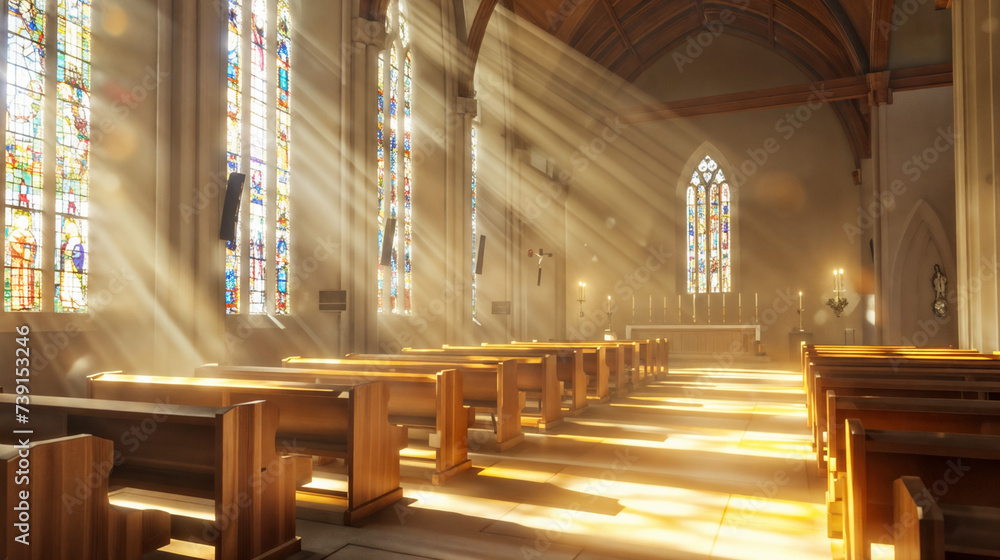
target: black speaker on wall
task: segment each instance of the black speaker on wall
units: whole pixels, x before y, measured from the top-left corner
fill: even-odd
[[[478,249],[476,253],[475,275],[481,275],[483,271],[483,262],[485,243],[485,235],[480,235],[479,240]]]
[[[385,229],[383,233],[380,264],[384,266],[389,266],[391,263],[391,259],[393,247],[393,240],[396,228],[396,218],[389,218],[386,223]]]
[[[246,176],[240,173],[232,173],[228,178],[221,219],[219,238],[225,240],[230,241],[234,241],[236,236],[236,228],[240,206],[241,195]]]

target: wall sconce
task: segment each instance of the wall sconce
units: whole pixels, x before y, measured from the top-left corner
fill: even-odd
[[[833,270],[834,278],[834,297],[829,299],[827,303],[833,310],[837,318],[839,318],[849,302],[844,296],[846,292],[843,281],[844,275],[844,269]]]

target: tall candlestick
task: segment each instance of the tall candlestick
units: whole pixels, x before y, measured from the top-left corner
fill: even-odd
[[[709,292],[705,295],[707,295],[707,323],[711,325],[711,292]]]
[[[722,294],[722,323],[725,324],[726,322],[726,295],[724,291]]]
[[[741,291],[738,295],[738,323],[742,325],[742,296]]]
[[[678,324],[682,324],[682,298],[681,294],[678,294]]]
[[[696,324],[696,293],[692,293],[692,322]]]
[[[755,291],[754,298],[754,320],[755,324],[759,323],[759,316],[758,309],[759,311],[758,302],[758,295]]]

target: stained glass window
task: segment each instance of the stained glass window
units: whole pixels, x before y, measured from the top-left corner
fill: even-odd
[[[245,221],[241,212],[235,241],[227,243],[226,264],[226,313],[231,314],[246,312],[253,314],[287,314],[291,311],[289,298],[291,222],[290,212],[291,80],[291,20],[288,0],[276,0],[273,12],[268,12],[268,0],[229,0],[227,116],[227,149],[228,171],[245,173],[248,179],[243,189],[248,192]],[[244,279],[247,304],[246,310],[240,305]],[[249,3],[249,13],[244,6],[244,2]]]
[[[471,172],[470,176],[471,194],[470,192],[471,208],[472,257],[472,271],[471,292],[472,314],[474,318],[477,313],[477,283],[478,277],[475,271],[478,256],[477,207],[478,153],[478,146],[477,129],[474,124],[471,129],[470,138],[470,150],[471,154],[470,165]]]
[[[692,173],[686,192],[687,244],[687,293],[731,292],[731,220],[730,187],[720,166],[709,156],[705,156]]]
[[[289,313],[289,294],[288,290],[290,229],[289,224],[289,195],[290,177],[289,166],[290,144],[290,60],[289,56],[291,47],[289,9],[287,0],[277,0],[277,104],[276,119],[277,123],[276,140],[277,151],[276,170],[277,177],[276,208],[276,272],[275,313],[280,315]]]
[[[91,82],[90,53],[91,12],[90,0],[59,0],[55,6],[54,19],[46,18],[45,1],[10,0],[8,4],[7,65],[7,114],[5,168],[5,211],[4,306],[5,311],[29,311],[86,312],[89,265],[88,218],[90,144],[90,94]],[[43,212],[55,210],[54,232],[43,229]],[[51,309],[43,296],[44,279],[50,274],[52,280]],[[55,94],[46,91],[46,81],[54,73]],[[43,253],[54,257],[52,270],[43,265]],[[55,33],[55,53],[45,52],[52,44],[45,39]],[[53,125],[54,141],[45,140],[45,129]],[[45,160],[54,161],[53,172],[46,172]],[[53,186],[50,190],[43,187],[49,180]]]
[[[242,116],[243,98],[242,76],[243,16],[242,0],[229,0],[228,33],[227,131],[227,169],[230,174],[242,171]],[[240,303],[242,244],[242,226],[235,227],[235,239],[228,242],[226,247],[225,290],[225,306],[227,315],[240,313]]]
[[[411,144],[412,126],[412,56],[410,52],[408,25],[405,16],[405,6],[401,0],[391,5],[388,14],[389,30],[388,49],[379,55],[378,66],[377,174],[378,186],[378,257],[377,290],[378,308],[379,312],[409,313],[412,308],[412,204],[412,148]],[[395,223],[396,230],[388,233],[393,243],[388,265],[381,265],[381,254],[386,225]]]

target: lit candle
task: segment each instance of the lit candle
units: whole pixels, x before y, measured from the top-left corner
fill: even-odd
[[[833,271],[834,281],[834,288],[835,296],[839,289],[838,283],[839,285],[838,277],[838,273],[836,269]]]
[[[803,308],[802,303],[802,296],[803,294],[800,290],[799,295],[799,309],[801,309]]]
[[[578,298],[581,302],[586,300],[585,299],[585,290],[586,284],[580,281],[579,286],[579,298]]]
[[[607,296],[608,304],[608,311],[610,314],[611,310],[611,296],[609,295]]]
[[[843,283],[844,270],[840,268],[839,273],[839,284],[840,292],[844,292],[844,281]]]

